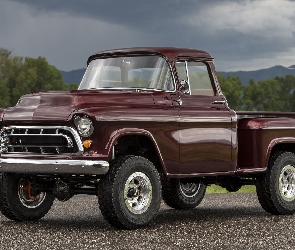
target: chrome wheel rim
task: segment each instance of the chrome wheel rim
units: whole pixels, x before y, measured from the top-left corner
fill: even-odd
[[[180,190],[183,195],[187,197],[193,197],[198,193],[201,186],[201,184],[199,183],[195,183],[185,182],[180,180],[179,184],[180,186]]]
[[[41,194],[36,195],[32,195],[31,190],[32,192],[32,184],[31,182],[24,179],[21,179],[19,182],[18,195],[21,202],[25,207],[30,208],[35,208],[41,205],[43,202],[46,196],[46,193],[44,192],[39,193]]]
[[[295,170],[294,166],[290,165],[286,165],[282,170],[279,179],[279,190],[282,198],[286,201],[293,201],[295,198]]]
[[[145,212],[149,208],[152,198],[152,186],[151,182],[149,178],[145,173],[139,172],[134,172],[133,174],[129,176],[129,177],[125,183],[124,188],[124,197],[125,205],[127,206],[128,210],[134,214],[141,214]]]

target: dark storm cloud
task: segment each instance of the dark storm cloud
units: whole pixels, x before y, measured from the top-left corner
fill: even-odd
[[[103,0],[62,0],[64,1],[56,0],[11,0],[13,1],[29,5],[36,10],[41,12],[58,11],[69,13],[73,15],[82,16],[88,18],[93,18],[112,23],[148,29],[152,26],[161,26],[167,22],[173,20],[177,21],[177,19],[190,15],[192,11],[198,11],[205,5],[212,4],[216,1],[180,0],[159,1],[155,0],[144,1],[138,0],[125,0],[121,1],[117,0],[111,0],[107,1]]]
[[[217,64],[222,70],[231,69],[238,67],[239,69],[269,66],[276,64],[294,64],[295,44],[295,1],[281,0],[191,0],[150,1],[130,0],[111,0],[107,1],[91,0],[12,0],[6,1],[7,5],[13,3],[18,9],[15,15],[24,15],[19,24],[22,28],[13,32],[12,23],[17,27],[17,21],[12,20],[6,25],[10,35],[22,34],[30,44],[30,36],[24,32],[35,27],[30,35],[40,37],[41,43],[32,42],[32,46],[15,42],[16,46],[42,50],[42,37],[45,42],[45,56],[51,58],[51,62],[56,61],[55,65],[66,64],[63,68],[77,67],[79,66],[71,66],[82,55],[105,49],[136,46],[166,46],[187,47],[208,50],[216,59]],[[71,52],[71,60],[66,61],[65,57],[74,49],[76,54],[76,60]],[[0,27],[2,18],[0,7]],[[82,48],[80,44],[88,45]],[[80,51],[75,50],[78,46]],[[63,47],[63,53],[60,52]]]

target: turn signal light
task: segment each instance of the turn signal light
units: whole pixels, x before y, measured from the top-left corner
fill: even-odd
[[[92,143],[92,141],[90,140],[85,140],[83,143],[84,148],[88,149],[88,147],[89,149]]]

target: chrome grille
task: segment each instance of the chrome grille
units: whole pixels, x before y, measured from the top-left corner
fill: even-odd
[[[5,127],[1,130],[0,137],[0,151],[2,154],[9,153],[20,153],[43,154],[79,154],[83,153],[83,146],[77,131],[70,127],[64,126],[11,126],[9,127]]]

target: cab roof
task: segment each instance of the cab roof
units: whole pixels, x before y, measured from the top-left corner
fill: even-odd
[[[184,48],[162,47],[137,47],[135,48],[126,48],[111,50],[107,50],[96,53],[92,55],[88,58],[87,64],[89,64],[93,59],[100,58],[105,58],[123,55],[127,55],[150,54],[159,54],[164,56],[168,58],[169,62],[176,58],[189,59],[196,58],[194,59],[208,60],[212,61],[213,57],[208,53],[204,51],[200,50],[190,49]]]

